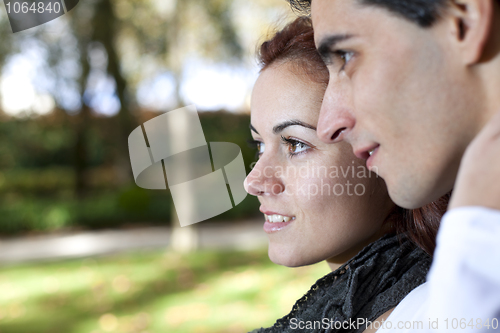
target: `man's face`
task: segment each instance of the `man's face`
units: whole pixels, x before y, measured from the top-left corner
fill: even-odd
[[[367,158],[367,166],[381,176],[386,181],[391,198],[399,205],[408,208],[416,208],[436,199],[450,190],[453,186],[461,157],[467,145],[479,129],[478,118],[473,110],[480,106],[480,94],[473,90],[470,83],[469,74],[455,50],[452,20],[441,19],[432,28],[422,28],[379,7],[362,5],[353,0],[313,0],[311,9],[317,47],[327,63],[330,74],[330,81],[324,99],[318,124],[318,134],[323,141],[334,142],[344,139],[352,145],[354,152],[358,157]]]

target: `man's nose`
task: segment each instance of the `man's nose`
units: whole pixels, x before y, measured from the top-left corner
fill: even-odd
[[[344,84],[344,87],[340,84],[330,81],[325,94],[321,108],[317,126],[317,135],[324,143],[334,143],[339,142],[347,138],[349,133],[354,127],[356,121],[352,111],[352,106],[349,91]]]

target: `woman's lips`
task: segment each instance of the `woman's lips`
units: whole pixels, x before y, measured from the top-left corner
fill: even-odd
[[[265,215],[264,231],[267,233],[271,233],[276,232],[284,228],[292,223],[295,219],[295,217],[285,216],[287,215],[273,214],[266,214],[265,212],[264,217]]]

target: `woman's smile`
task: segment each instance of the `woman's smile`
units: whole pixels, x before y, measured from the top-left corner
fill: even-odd
[[[279,231],[293,223],[295,221],[295,217],[294,219],[287,218],[288,220],[281,218],[283,219],[279,222],[271,222],[271,219],[278,219],[280,215],[272,215],[274,216],[269,216],[267,217],[263,227],[264,231],[269,234],[272,233]]]
[[[292,222],[296,220],[295,216],[278,213],[270,211],[264,211],[261,207],[261,211],[264,213],[265,221],[263,228],[266,233],[273,233],[281,230],[292,223]]]

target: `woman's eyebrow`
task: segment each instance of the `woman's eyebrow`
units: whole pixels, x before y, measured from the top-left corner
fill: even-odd
[[[250,122],[249,127],[250,129],[257,134],[261,135],[258,133],[258,132]]]
[[[313,130],[316,131],[316,127],[309,124],[303,122],[299,120],[290,120],[282,123],[273,127],[273,133],[276,134],[280,133],[282,131],[286,128],[290,126],[294,126],[296,125],[308,128]]]

